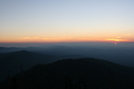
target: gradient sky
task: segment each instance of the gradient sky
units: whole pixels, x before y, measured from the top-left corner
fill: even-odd
[[[81,41],[79,42],[88,41],[134,41],[134,0],[0,0],[0,41],[1,43],[8,42],[76,42]]]

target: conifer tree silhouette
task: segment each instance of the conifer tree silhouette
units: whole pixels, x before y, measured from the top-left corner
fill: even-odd
[[[10,89],[18,89],[17,86],[17,81],[16,77],[13,77],[12,81],[12,85],[11,85]]]
[[[79,79],[78,82],[78,89],[86,89],[85,83],[86,82],[81,79]]]
[[[65,85],[65,89],[73,89],[72,79],[68,76],[65,76],[64,80],[65,79],[64,81]]]

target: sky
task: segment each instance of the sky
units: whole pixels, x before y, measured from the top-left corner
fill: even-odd
[[[121,42],[134,42],[134,0],[0,0],[0,43],[12,43],[19,42],[17,43],[24,42],[86,42],[99,41],[114,42],[112,41]]]

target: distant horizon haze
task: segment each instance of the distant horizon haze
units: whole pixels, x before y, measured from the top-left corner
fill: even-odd
[[[83,46],[81,47],[85,46],[89,46],[88,45],[92,47],[93,46],[97,47],[98,46],[106,46],[104,45],[111,47],[112,46],[116,46],[114,47],[119,46],[117,47],[122,46],[128,47],[126,46],[130,47],[130,46],[134,47],[134,42],[126,42],[112,41],[107,41],[109,42],[105,41],[93,41],[91,42],[15,42],[9,43],[11,42],[7,43],[0,43],[0,47],[40,47],[51,46],[53,45],[54,47],[55,45],[58,46],[58,45],[61,46],[61,45],[68,46],[73,46],[71,45],[76,46]]]

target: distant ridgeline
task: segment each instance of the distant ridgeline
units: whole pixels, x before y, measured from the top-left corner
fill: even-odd
[[[131,68],[123,66],[110,62],[102,60],[100,60],[92,58],[82,58],[80,59],[72,59],[60,60],[49,64],[37,65],[30,69],[14,76],[15,77],[9,77],[3,82],[1,82],[0,87],[0,89],[134,89],[134,70]]]

